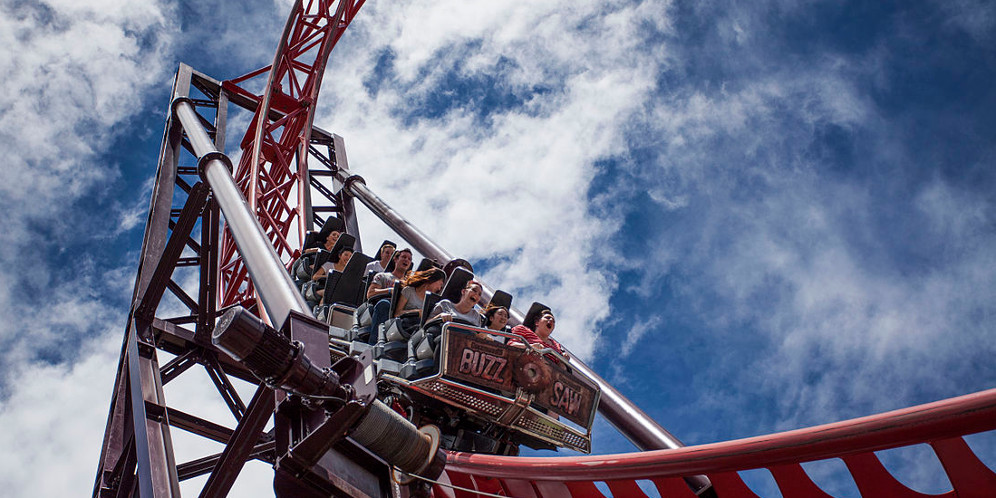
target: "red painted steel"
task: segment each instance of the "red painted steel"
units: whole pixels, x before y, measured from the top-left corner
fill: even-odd
[[[695,497],[680,478],[697,475],[708,475],[719,498],[756,496],[739,476],[738,471],[765,468],[771,472],[784,498],[828,496],[807,476],[800,463],[836,458],[844,461],[862,496],[931,497],[909,489],[887,471],[874,452],[887,449],[926,443],[933,448],[953,488],[942,496],[973,497],[996,496],[996,474],[982,463],[963,440],[962,436],[996,429],[996,389],[950,399],[852,420],[752,438],[675,449],[613,455],[570,457],[507,457],[461,453],[450,453],[446,470],[451,482],[473,489],[474,482],[487,482],[487,487],[475,488],[496,494],[544,496],[602,497],[593,484],[603,480],[615,496],[642,496],[636,480],[652,481],[662,496]]]
[[[287,263],[296,255],[307,225],[305,217],[305,191],[308,187],[307,168],[307,151],[317,99],[328,55],[363,4],[364,0],[306,0],[294,4],[272,65],[224,83],[225,89],[259,102],[253,120],[241,143],[243,153],[234,174],[235,180],[264,229],[281,260]],[[230,234],[226,229],[222,237],[219,264],[220,281],[219,302],[221,307],[238,304],[249,307],[256,299],[255,291]],[[269,74],[263,95],[258,97],[238,85],[264,74]]]

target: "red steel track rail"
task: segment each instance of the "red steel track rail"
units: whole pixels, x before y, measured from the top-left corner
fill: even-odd
[[[364,0],[307,0],[294,3],[272,65],[223,83],[226,90],[259,102],[252,121],[241,143],[243,153],[234,175],[236,182],[258,219],[281,260],[286,263],[294,257],[307,226],[306,212],[306,191],[309,187],[307,168],[308,148],[315,108],[328,55],[363,4]],[[220,276],[219,301],[221,307],[238,304],[249,307],[256,299],[254,288],[228,229],[222,235],[219,265]],[[238,85],[263,74],[269,74],[263,95],[259,97]]]
[[[941,497],[996,497],[996,475],[973,453],[962,436],[996,429],[996,389],[861,418],[770,435],[676,449],[612,455],[572,457],[506,457],[460,453],[450,453],[443,479],[459,487],[505,496],[528,497],[603,497],[594,482],[603,481],[615,497],[647,496],[637,484],[637,480],[650,480],[663,497],[695,497],[681,477],[700,475],[708,476],[718,497],[757,497],[740,477],[737,471],[764,468],[770,471],[783,497],[830,497],[809,478],[800,463],[836,458],[843,460],[862,497],[921,497],[930,496],[909,489],[888,472],[873,452],[923,443],[928,444],[936,454],[953,489]],[[438,497],[478,496],[472,493],[435,485],[432,494]]]

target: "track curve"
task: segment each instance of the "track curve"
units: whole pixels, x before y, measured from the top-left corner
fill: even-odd
[[[964,441],[963,436],[996,429],[996,389],[981,392],[856,419],[750,438],[674,449],[621,454],[569,457],[507,457],[462,453],[449,453],[444,482],[478,491],[507,496],[604,496],[594,484],[603,481],[615,496],[645,496],[636,481],[652,481],[662,496],[683,495],[694,496],[680,478],[703,474],[711,478],[717,496],[755,496],[738,475],[737,471],[765,468],[771,472],[784,497],[826,496],[801,468],[800,463],[841,457],[863,496],[926,496],[905,487],[883,467],[874,451],[927,443],[934,451],[954,489],[944,496],[993,496],[996,492],[996,474],[982,463]],[[434,496],[473,496],[468,492],[455,492],[442,483],[434,486]]]

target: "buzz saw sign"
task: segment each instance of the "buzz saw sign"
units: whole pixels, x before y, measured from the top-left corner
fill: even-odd
[[[520,389],[533,396],[532,403],[584,427],[589,427],[592,422],[599,391],[593,382],[577,373],[554,354],[542,352],[524,344],[506,345],[501,342],[518,336],[452,323],[446,326],[446,356],[443,363],[442,376],[512,396]]]

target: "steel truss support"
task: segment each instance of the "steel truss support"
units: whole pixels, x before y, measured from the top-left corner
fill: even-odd
[[[174,380],[196,364],[203,365],[238,421],[246,409],[228,377],[233,374],[250,380],[250,375],[210,345],[210,337],[217,314],[217,254],[220,212],[207,187],[198,181],[196,164],[190,164],[190,144],[178,123],[171,116],[167,121],[127,328],[122,348],[93,494],[97,496],[179,496],[179,481],[204,473],[206,462],[216,463],[218,459],[176,465],[170,429],[174,427],[226,444],[235,431],[167,406],[163,385]],[[216,146],[223,147],[228,98],[215,82],[182,65],[174,82],[173,97],[191,97],[192,92],[200,93],[193,100]],[[193,299],[178,282],[176,270],[185,266],[200,271],[199,288]],[[273,461],[273,437],[257,433],[249,457]],[[155,316],[167,293],[181,303],[190,313],[164,320]],[[160,368],[158,357],[159,348],[177,356]],[[185,199],[179,208],[173,208],[174,199]],[[181,328],[179,324],[193,324],[193,331]]]
[[[274,391],[261,386],[247,407],[228,378],[229,374],[254,382],[250,375],[210,345],[211,332],[220,311],[238,303],[262,315],[265,308],[275,326],[287,314],[287,305],[269,309],[259,298],[229,229],[219,230],[222,219],[215,193],[199,182],[200,166],[179,159],[204,156],[208,141],[212,150],[224,150],[224,133],[229,101],[255,113],[241,145],[244,152],[233,177],[278,261],[285,266],[295,258],[306,231],[333,215],[343,220],[347,231],[360,240],[352,198],[357,197],[423,254],[443,262],[453,258],[371,192],[360,178],[350,174],[342,138],[313,127],[314,109],[328,54],[364,2],[316,0],[294,5],[272,65],[223,84],[181,65],[174,84],[172,101],[185,100],[184,112],[191,112],[208,133],[207,137],[188,136],[172,112],[167,120],[149,217],[95,485],[94,496],[176,496],[181,480],[211,472],[201,496],[225,496],[249,457],[273,462],[280,445],[274,443],[274,435],[261,433],[275,406]],[[162,386],[187,373],[194,364],[202,365],[239,426],[232,430],[167,406]],[[226,445],[224,452],[177,465],[173,453],[170,425]],[[189,294],[175,277],[178,268],[197,269],[198,292]],[[164,319],[156,317],[168,292],[188,313]],[[238,85],[265,73],[270,74],[261,96],[250,93]],[[156,350],[160,349],[176,356],[160,369]],[[671,447],[671,441],[655,433],[650,439],[666,439],[647,446]],[[309,155],[317,162],[315,170],[308,170]],[[173,208],[174,199],[184,199],[182,206]],[[654,423],[651,428],[670,437]],[[200,223],[199,238],[192,236]],[[625,422],[634,423],[632,413]],[[193,325],[193,332],[181,326]]]
[[[259,393],[247,407],[226,377],[230,375],[256,382],[243,368],[216,351],[208,339],[220,309],[215,305],[221,279],[217,269],[220,215],[217,202],[197,179],[198,167],[178,160],[182,156],[195,157],[194,146],[171,116],[167,121],[156,184],[149,216],[126,339],[123,347],[93,496],[173,496],[178,481],[211,472],[202,496],[225,496],[248,458],[275,462],[274,434],[260,434],[274,408],[273,391]],[[359,240],[353,197],[357,197],[423,254],[444,261],[453,258],[365,187],[363,180],[349,171],[342,138],[312,126],[307,149],[316,167],[305,172],[309,187],[304,211],[310,213],[309,226],[323,223],[322,214],[337,215]],[[258,114],[259,102],[183,65],[179,68],[173,98],[185,97],[200,112],[198,120],[207,127],[215,148],[223,146],[228,101]],[[195,363],[203,366],[239,425],[232,430],[166,406],[161,387],[187,372]],[[222,453],[177,465],[174,460],[168,427],[172,426],[227,445]],[[188,310],[190,314],[163,319],[155,316],[167,291]],[[187,294],[174,278],[175,270],[182,267],[199,270],[198,292]],[[156,348],[177,356],[159,369]],[[179,209],[171,206],[174,197],[187,199]],[[190,99],[191,89],[199,91],[204,97]],[[270,109],[272,119],[281,120],[280,112]],[[192,237],[200,223],[199,241]],[[623,417],[624,422],[634,424],[633,418]],[[181,326],[193,324],[193,332]]]
[[[193,145],[171,113],[167,121],[126,332],[119,363],[92,496],[178,496],[181,481],[210,473],[201,496],[226,496],[246,461],[255,459],[274,464],[277,455],[274,433],[261,433],[274,408],[273,391],[265,389],[246,404],[230,380],[231,376],[256,384],[251,374],[211,345],[210,338],[215,321],[225,308],[218,307],[221,216],[216,200],[199,178]],[[334,215],[344,220],[348,231],[360,239],[351,198],[343,197],[333,177],[339,166],[346,162],[341,138],[314,127],[307,143],[316,168],[303,174],[310,186],[303,212],[308,213],[307,229]],[[190,99],[216,148],[223,149],[229,102],[253,113],[259,106],[258,100],[224,88],[220,82],[181,64],[176,76],[172,97]],[[200,365],[237,421],[233,429],[169,406],[161,388]],[[178,464],[174,457],[171,428],[227,445],[221,453]],[[179,304],[185,312],[181,316],[159,317],[166,299]],[[164,365],[159,362],[160,351],[172,356]],[[270,109],[272,120],[280,120],[280,111]],[[197,291],[184,290],[196,281]],[[199,273],[192,280],[190,270]]]

